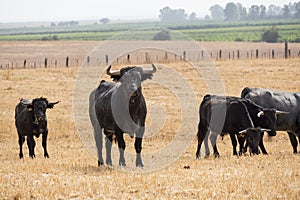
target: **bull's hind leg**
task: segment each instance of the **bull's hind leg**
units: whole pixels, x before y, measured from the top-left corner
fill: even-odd
[[[291,144],[293,148],[293,153],[297,154],[295,153],[297,153],[297,149],[298,143],[297,138],[294,133],[290,132],[288,132],[289,137]]]
[[[201,146],[207,134],[208,130],[208,128],[200,121],[198,125],[198,130],[197,134],[198,142],[196,154],[196,158],[199,159],[201,156]]]
[[[44,151],[44,156],[45,158],[49,158],[49,155],[47,151],[47,140],[48,130],[46,130],[44,134],[43,132],[42,139],[42,144]]]
[[[217,148],[217,144],[215,143],[217,143],[217,139],[218,135],[216,133],[212,132],[211,133],[210,138],[211,144],[213,147],[214,151],[214,155],[216,158],[220,156],[220,155]]]
[[[113,135],[111,132],[110,134],[105,131],[107,130],[104,130],[104,131],[106,135],[105,141],[106,153],[106,165],[112,166],[111,154],[112,142]]]
[[[34,147],[35,149],[35,142],[33,136],[34,135],[30,136],[27,136],[27,143],[29,150],[29,155],[31,158],[35,158]]]
[[[19,141],[20,152],[19,153],[19,157],[20,159],[23,158],[22,146],[25,141],[25,137],[20,135],[19,133],[18,135],[19,139],[18,143]]]
[[[119,155],[120,153],[119,161],[119,165],[122,166],[126,166],[126,164],[124,154],[125,149],[126,145],[124,140],[123,133],[121,132],[117,133],[116,132],[117,143],[118,141]]]

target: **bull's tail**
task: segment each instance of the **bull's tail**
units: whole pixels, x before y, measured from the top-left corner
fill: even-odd
[[[241,94],[241,98],[245,98],[247,95],[251,90],[249,87],[245,87],[242,91]]]

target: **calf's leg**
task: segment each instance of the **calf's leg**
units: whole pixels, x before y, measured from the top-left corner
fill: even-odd
[[[25,137],[20,135],[19,133],[18,135],[19,139],[18,143],[19,141],[20,152],[19,153],[19,157],[20,159],[23,158],[22,146],[25,140]]]
[[[45,158],[49,158],[49,155],[47,151],[47,140],[48,130],[46,130],[44,134],[43,132],[42,139],[42,144],[44,151],[44,156]]]

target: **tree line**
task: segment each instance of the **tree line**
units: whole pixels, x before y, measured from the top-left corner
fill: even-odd
[[[225,8],[218,4],[216,4],[210,7],[209,10],[211,14],[209,17],[209,15],[205,16],[205,20],[226,21],[253,20],[274,19],[296,18],[300,18],[300,1],[298,2],[286,4],[282,6],[279,6],[272,4],[267,7],[264,5],[253,5],[247,8],[240,3],[236,3],[230,2],[226,4]],[[193,12],[190,14],[186,13],[184,9],[172,9],[167,6],[161,9],[160,8],[160,13],[159,17],[162,22],[175,22],[191,20],[196,20],[198,19],[195,12]]]

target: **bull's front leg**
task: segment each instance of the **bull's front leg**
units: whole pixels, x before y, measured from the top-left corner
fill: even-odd
[[[44,151],[44,156],[45,158],[49,158],[49,155],[47,151],[47,140],[48,130],[46,129],[44,133],[42,135],[42,144]]]
[[[117,134],[116,132],[117,143],[118,141],[119,155],[120,153],[119,161],[119,165],[122,166],[126,166],[126,163],[124,155],[125,150],[126,146],[123,135],[123,132],[118,132]]]
[[[33,136],[33,134],[29,136],[27,136],[27,143],[29,150],[29,155],[31,158],[35,158],[34,147],[35,149],[35,142]]]
[[[136,167],[142,167],[140,168],[144,167],[144,165],[142,161],[141,155],[142,145],[142,140],[144,132],[144,127],[141,127],[137,133],[136,136],[134,146],[135,146],[136,154]]]

